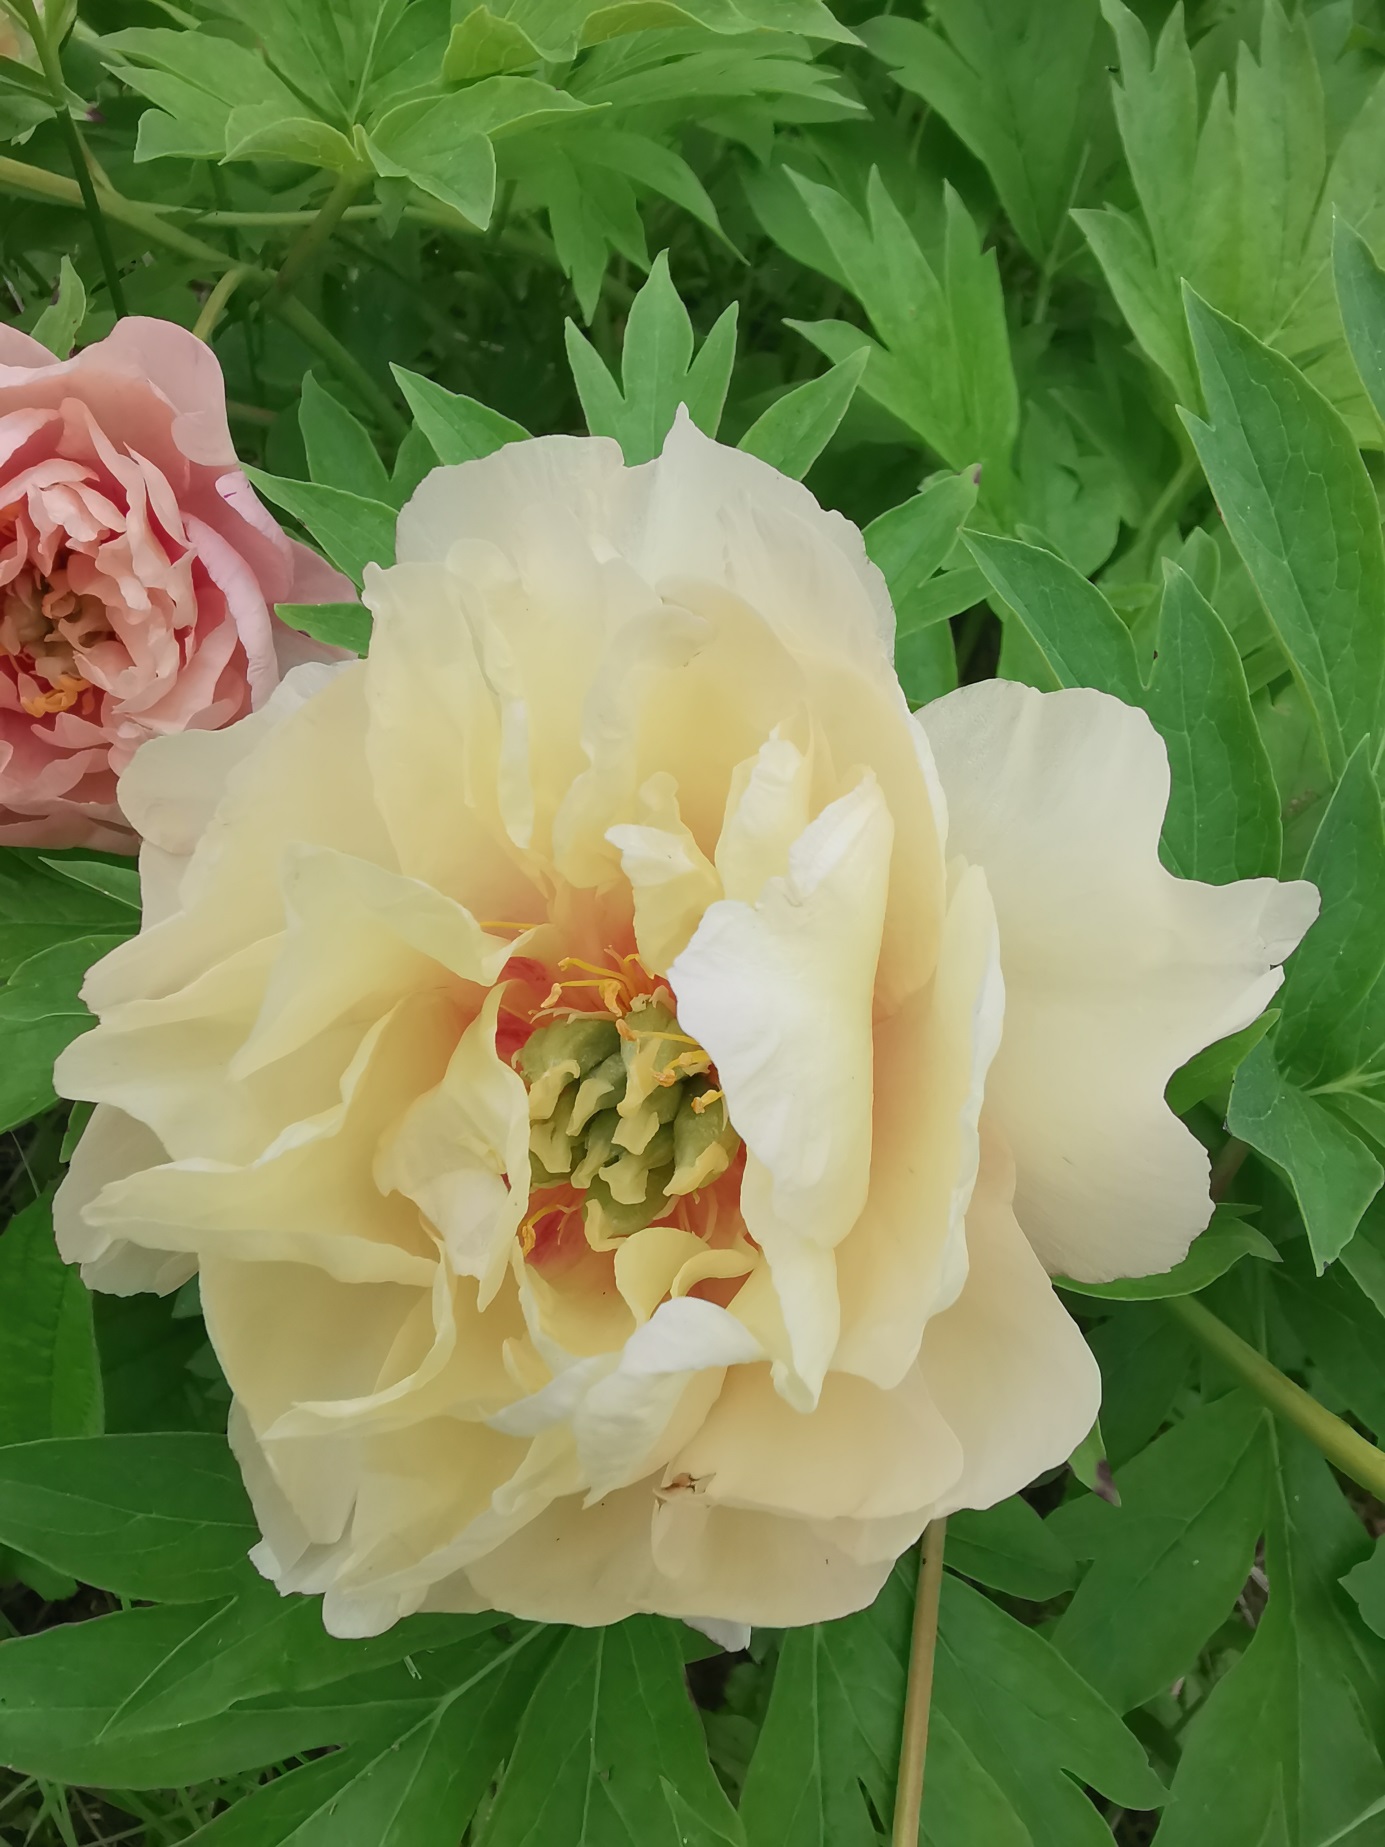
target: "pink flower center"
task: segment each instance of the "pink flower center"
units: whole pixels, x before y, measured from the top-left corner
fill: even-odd
[[[46,575],[28,563],[4,590],[0,609],[0,653],[49,689],[22,699],[21,706],[30,716],[40,717],[70,709],[94,690],[82,672],[80,657],[97,644],[110,639],[113,633],[105,607],[97,596],[77,594],[70,585],[61,559]]]

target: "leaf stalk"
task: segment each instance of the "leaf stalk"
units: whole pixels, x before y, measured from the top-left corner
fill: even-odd
[[[1331,1464],[1377,1498],[1385,1501],[1385,1453],[1324,1407],[1194,1297],[1167,1298],[1163,1306],[1267,1405],[1275,1414],[1307,1436]]]

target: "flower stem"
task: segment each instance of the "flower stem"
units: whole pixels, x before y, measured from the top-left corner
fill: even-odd
[[[226,271],[208,295],[193,329],[195,336],[209,344],[233,294],[251,272],[251,266],[240,264]]]
[[[923,1537],[911,1641],[905,1708],[892,1833],[892,1847],[917,1847],[923,1794],[946,1530],[945,1517],[931,1521]]]
[[[35,0],[17,0],[42,65],[60,128],[66,142],[74,175],[92,231],[112,303],[119,318],[128,312],[107,224],[99,200],[84,143],[69,106],[67,86],[62,69],[60,52],[47,21],[40,15]]]
[[[1194,1297],[1173,1297],[1165,1299],[1164,1307],[1262,1399],[1273,1412],[1307,1436],[1330,1463],[1376,1497],[1385,1500],[1385,1453],[1320,1404],[1311,1394],[1298,1386]]]
[[[314,257],[326,244],[361,187],[362,179],[357,173],[347,173],[339,176],[326,200],[291,246],[276,274],[272,287],[275,294],[286,294]]]
[[[334,334],[296,296],[272,293],[273,271],[239,265],[225,252],[165,221],[158,212],[109,190],[103,194],[105,215],[197,263],[209,274],[220,276],[232,268],[243,269],[242,285],[268,297],[265,304],[308,345],[314,349],[360,397],[393,439],[401,439],[408,426],[391,400]],[[82,202],[78,187],[58,174],[0,156],[0,189],[78,208]]]

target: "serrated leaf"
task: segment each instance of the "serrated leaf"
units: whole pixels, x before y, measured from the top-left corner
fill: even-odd
[[[298,412],[311,478],[318,485],[340,489],[362,498],[386,504],[390,501],[390,479],[371,437],[357,417],[320,383],[312,371],[304,376]]]
[[[1318,1100],[1297,1087],[1278,1069],[1271,1041],[1261,1041],[1243,1061],[1236,1074],[1227,1115],[1229,1130],[1282,1170],[1300,1208],[1319,1272],[1340,1253],[1355,1231],[1366,1208],[1385,1180],[1385,1171],[1363,1142]]]
[[[0,1448],[0,1542],[35,1556],[53,1568],[126,1597],[188,1603],[242,1586],[251,1575],[246,1556],[259,1535],[237,1469],[223,1438],[181,1433],[158,1436],[94,1436],[30,1442]]]
[[[358,655],[367,654],[372,631],[372,617],[369,609],[359,603],[327,603],[310,605],[276,604],[275,613],[288,627],[311,636],[326,645],[345,649]]]
[[[14,1217],[0,1237],[0,1300],[10,1306],[0,1320],[0,1444],[16,1444],[44,1438],[92,1435],[102,1428],[103,1402],[99,1359],[95,1342],[90,1298],[76,1270],[64,1264],[57,1253],[52,1224],[51,1196],[45,1194]]]
[[[1324,1461],[1292,1431],[1270,1427],[1274,1458],[1266,1549],[1270,1599],[1248,1648],[1191,1720],[1160,1833],[1163,1847],[1310,1847],[1369,1840],[1356,1826],[1385,1802],[1385,1646],[1362,1627],[1339,1579],[1363,1559],[1370,1545],[1366,1533],[1345,1502]]]
[[[520,425],[470,398],[453,392],[396,364],[390,368],[415,418],[417,428],[428,441],[440,464],[451,465],[482,458],[510,442],[529,440],[529,432]]]
[[[704,1826],[734,1835],[735,1817],[708,1761],[701,1727],[683,1684],[683,1659],[670,1624],[661,1618],[637,1617],[605,1629],[570,1631],[544,1675],[527,1710],[497,1797],[480,1831],[477,1847],[528,1847],[536,1841],[583,1841],[586,1847],[681,1847],[687,1836],[663,1795],[662,1780],[672,1783]]]
[[[396,513],[392,506],[335,488],[278,477],[248,466],[244,471],[261,494],[301,523],[323,549],[323,553],[359,587],[366,564],[390,565],[394,562]]]
[[[1121,1712],[1152,1699],[1192,1666],[1201,1648],[1227,1615],[1245,1584],[1263,1525],[1269,1456],[1266,1414],[1249,1396],[1233,1395],[1198,1408],[1119,1472],[1121,1503],[1104,1522],[1093,1564],[1051,1634],[1054,1647]]]
[[[749,427],[737,446],[793,478],[801,481],[833,437],[848,409],[869,358],[868,350],[862,349],[818,377],[783,394]]]
[[[1351,751],[1363,739],[1379,739],[1385,690],[1385,549],[1376,494],[1350,433],[1336,412],[1291,363],[1189,292],[1187,307],[1207,409],[1207,420],[1183,414],[1230,533],[1313,710],[1329,766],[1339,776]]]
[[[1136,706],[1143,702],[1143,689],[1135,650],[1127,629],[1100,591],[1058,555],[1017,540],[970,532],[963,541],[997,594],[1013,609],[1063,686],[1097,688]]]
[[[1185,571],[1166,564],[1155,664],[1144,705],[1170,752],[1171,792],[1161,840],[1163,860],[1178,876],[1214,884],[1279,874],[1282,840],[1280,802],[1269,757],[1259,732],[1237,646],[1216,613]]]

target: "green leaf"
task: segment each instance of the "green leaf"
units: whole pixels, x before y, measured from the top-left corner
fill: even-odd
[[[158,1436],[93,1436],[31,1442],[0,1448],[0,1540],[86,1582],[131,1598],[187,1603],[241,1586],[250,1574],[247,1555],[259,1536],[233,1459],[223,1438],[183,1433]]]
[[[999,597],[1014,610],[1063,686],[1097,688],[1137,706],[1143,703],[1143,690],[1135,650],[1128,631],[1100,591],[1057,555],[1017,540],[970,532],[963,541]]]
[[[1363,1142],[1315,1098],[1300,1089],[1279,1070],[1270,1041],[1261,1041],[1241,1063],[1233,1085],[1227,1119],[1229,1130],[1282,1170],[1301,1211],[1319,1273],[1351,1239],[1368,1204],[1385,1180],[1385,1171]]]
[[[415,419],[416,426],[430,444],[440,464],[452,465],[488,456],[510,442],[529,440],[529,433],[522,426],[466,396],[452,393],[434,382],[395,364],[390,367]]]
[[[1362,1626],[1340,1580],[1367,1555],[1369,1540],[1320,1457],[1296,1433],[1271,1426],[1274,1466],[1267,1540],[1268,1605],[1241,1660],[1220,1680],[1190,1722],[1160,1834],[1160,1847],[1312,1847],[1375,1839],[1356,1826],[1385,1802],[1385,1645]]]
[[[987,168],[1007,216],[1031,255],[1042,261],[1056,250],[1083,173],[1091,177],[1093,137],[1102,124],[1106,41],[1097,7],[1088,0],[1050,0],[1037,8],[1027,0],[941,0],[929,10],[938,30],[901,15],[875,19],[861,30],[867,47],[888,64],[897,83],[923,97]],[[1062,110],[1051,107],[1056,95],[1065,98]]]
[[[1205,1230],[1191,1244],[1187,1256],[1167,1272],[1101,1284],[1075,1282],[1063,1276],[1054,1279],[1058,1286],[1070,1292],[1101,1299],[1134,1301],[1155,1300],[1198,1293],[1248,1255],[1272,1262],[1280,1261],[1274,1243],[1228,1208],[1219,1207]]]
[[[1011,456],[1018,425],[1018,401],[995,253],[983,252],[972,216],[949,186],[944,193],[944,232],[941,262],[930,261],[877,171],[869,177],[866,218],[839,192],[790,172],[790,177],[841,274],[866,311],[880,344],[876,347],[859,329],[832,322],[789,322],[836,361],[865,345],[871,353],[861,388],[906,424],[954,470],[982,463],[982,494],[996,509],[1006,506],[1012,488]]]
[[[1236,1393],[1192,1412],[1119,1473],[1121,1504],[1104,1523],[1092,1566],[1051,1634],[1054,1646],[1118,1711],[1127,1711],[1155,1697],[1194,1664],[1200,1650],[1231,1609],[1246,1582],[1263,1524],[1269,1457],[1267,1418],[1256,1400]]]
[[[1334,221],[1333,264],[1336,291],[1347,341],[1359,375],[1378,416],[1385,420],[1385,275],[1364,238],[1342,218]]]
[[[870,356],[864,348],[815,379],[791,389],[773,403],[747,430],[737,446],[795,479],[802,480],[833,437],[849,407]]]
[[[317,542],[329,559],[359,587],[367,563],[388,566],[394,562],[396,513],[392,506],[335,488],[278,477],[248,466],[244,471],[256,487],[276,505],[300,522]]]
[[[660,252],[630,310],[624,336],[620,387],[580,330],[569,320],[564,329],[569,361],[591,434],[616,438],[628,465],[638,465],[660,454],[681,404],[705,434],[715,436],[734,356],[736,309],[734,305],[719,319],[694,360],[692,325],[668,272],[667,252]]]
[[[926,1838],[930,1847],[1025,1847],[1052,1841],[1067,1847],[1099,1847],[1111,1837],[1099,1813],[1079,1786],[1084,1781],[1128,1807],[1155,1808],[1165,1795],[1136,1742],[1109,1706],[1086,1685],[1044,1638],[950,1575],[943,1585],[927,1768]],[[741,1806],[749,1847],[874,1847],[878,1838],[871,1810],[890,1826],[901,1732],[916,1558],[901,1560],[873,1607],[841,1621],[787,1632]]]
[[[121,934],[68,938],[30,957],[14,970],[0,994],[0,1130],[13,1127],[57,1101],[52,1082],[53,1065],[59,1053],[94,1021],[78,994],[89,967],[132,933],[128,926]]]
[[[316,1762],[261,1787],[187,1839],[202,1847],[455,1847],[511,1742],[543,1655],[532,1646],[524,1656],[484,1670],[471,1685],[462,1685],[400,1733],[353,1746],[328,1760],[331,1776]]]
[[[1186,423],[1229,530],[1313,710],[1329,766],[1339,776],[1351,751],[1362,739],[1379,739],[1385,683],[1385,546],[1376,494],[1352,437],[1341,418],[1291,363],[1189,292],[1187,306],[1208,413],[1205,422],[1184,412]]]
[[[90,1298],[76,1270],[61,1262],[54,1239],[50,1195],[44,1194],[12,1219],[0,1240],[0,1300],[11,1306],[0,1320],[0,1445],[19,1444],[40,1438],[86,1436],[101,1431],[103,1415],[102,1387]]]
[[[225,127],[226,161],[253,160],[283,160],[345,175],[360,175],[364,165],[352,141],[326,122],[296,113],[285,117],[277,104],[232,108]]]
[[[976,469],[934,480],[912,499],[880,515],[864,528],[863,535],[869,556],[885,576],[901,629],[923,626],[918,614],[920,593],[943,567],[976,500],[978,481]]]
[[[946,1543],[948,1567],[977,1582],[1031,1600],[1046,1601],[1074,1588],[1077,1562],[1065,1544],[1028,1503],[1017,1494],[982,1512],[964,1510],[949,1516]]]
[[[1370,1555],[1351,1568],[1342,1579],[1342,1583],[1356,1603],[1363,1620],[1378,1636],[1385,1638],[1385,1537],[1378,1537]]]
[[[307,1692],[437,1648],[449,1647],[495,1628],[500,1616],[411,1616],[378,1637],[343,1641],[324,1630],[321,1599],[299,1595],[284,1596],[264,1582],[254,1582],[227,1603],[203,1606],[206,1619],[188,1633],[106,1717],[94,1741],[113,1742],[123,1736],[173,1730],[209,1718],[256,1697]]]
[[[0,846],[0,975],[9,977],[29,958],[62,942],[122,932],[131,933],[137,925],[123,896],[116,897],[95,887],[90,877],[76,877],[66,869],[74,862],[28,849]]]
[[[342,648],[358,655],[367,654],[372,631],[372,617],[369,609],[358,603],[329,603],[308,605],[278,604],[274,612],[286,625],[327,645]]]
[[[292,1663],[279,1660],[286,1687],[165,1729],[113,1728],[112,1719],[219,1614],[219,1602],[154,1606],[53,1628],[0,1645],[0,1760],[33,1775],[68,1782],[135,1788],[176,1786],[236,1774],[326,1746],[366,1741],[376,1746],[436,1714],[443,1701],[488,1687],[514,1663],[525,1661],[529,1688],[548,1657],[547,1636],[536,1626],[516,1638],[500,1628],[448,1646],[399,1657],[390,1636],[338,1646],[360,1651],[361,1672],[295,1688]],[[320,1603],[305,1600],[303,1607],[320,1615]]]
[[[1166,1087],[1165,1098],[1169,1108],[1177,1115],[1183,1115],[1201,1101],[1213,1098],[1229,1085],[1239,1064],[1280,1019],[1279,1008],[1273,1007],[1268,1009],[1247,1027],[1214,1043],[1198,1053],[1175,1073]]]
[[[660,1778],[672,1783],[704,1826],[733,1831],[735,1817],[708,1761],[701,1726],[685,1690],[682,1657],[670,1623],[660,1618],[636,1617],[609,1628],[570,1631],[544,1675],[529,1706],[497,1797],[479,1834],[478,1847],[528,1847],[537,1842],[581,1841],[588,1847],[681,1847],[687,1837],[663,1796]]]
[[[1385,935],[1380,926],[1385,910],[1385,819],[1364,744],[1353,754],[1316,830],[1303,873],[1322,894],[1322,910],[1289,964],[1277,1002],[1283,1016],[1276,1043],[1280,1067],[1302,1082],[1340,1074],[1329,1054],[1332,1036],[1355,1021],[1385,967]]]
[[[64,254],[61,259],[59,288],[56,301],[45,309],[32,328],[32,336],[46,346],[60,359],[67,358],[74,346],[86,314],[87,302],[85,289],[69,258]]]
[[[319,485],[343,490],[359,497],[382,503],[390,502],[390,478],[371,438],[356,416],[320,384],[314,372],[304,376],[298,414],[312,480]]]
[[[158,106],[141,118],[136,160],[166,157],[221,159],[227,151],[227,121],[233,109],[276,109],[284,119],[299,113],[303,104],[256,53],[226,37],[195,31],[135,28],[104,37],[100,51],[120,79]]]
[[[1237,646],[1214,609],[1183,570],[1166,562],[1155,665],[1144,705],[1169,750],[1172,789],[1160,847],[1166,863],[1178,876],[1215,884],[1279,874],[1282,838],[1280,802],[1269,757],[1259,732]]]

